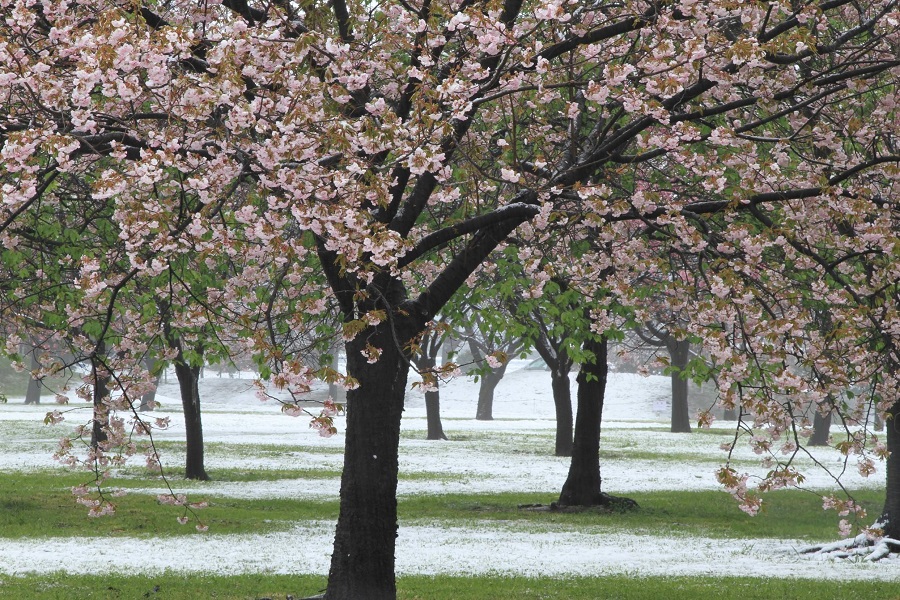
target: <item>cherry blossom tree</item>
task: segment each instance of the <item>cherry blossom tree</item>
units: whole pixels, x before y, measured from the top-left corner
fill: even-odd
[[[895,94],[899,16],[894,0],[743,3],[708,0],[599,2],[434,0],[312,4],[247,0],[146,2],[0,0],[0,244],[9,265],[29,238],[29,217],[109,207],[110,213],[92,222],[114,236],[123,252],[109,257],[108,243],[63,264],[80,286],[65,319],[70,330],[97,321],[101,333],[78,344],[94,359],[111,326],[119,327],[113,373],[142,373],[126,366],[150,347],[143,330],[148,319],[119,302],[180,257],[240,261],[241,269],[210,294],[234,331],[253,330],[230,340],[274,369],[276,383],[299,395],[324,371],[280,350],[283,339],[255,326],[268,311],[286,315],[281,327],[310,332],[331,308],[341,314],[347,359],[347,430],[340,510],[326,598],[394,598],[397,459],[400,420],[413,341],[513,231],[525,242],[520,256],[539,295],[558,261],[566,261],[592,305],[592,353],[601,365],[613,305],[641,308],[627,287],[635,273],[667,268],[657,257],[659,239],[683,252],[708,251],[711,300],[693,310],[692,332],[713,352],[725,401],[739,402],[777,437],[793,430],[792,414],[763,390],[797,388],[784,361],[773,363],[789,335],[799,355],[828,373],[829,389],[868,379],[878,410],[896,416],[897,315]],[[773,266],[807,271],[811,301],[819,295],[849,328],[854,347],[804,331],[810,310],[790,302],[792,281]],[[562,224],[572,229],[565,253],[546,262],[533,255],[541,239]],[[900,479],[889,475],[886,532],[899,525]],[[721,478],[752,509],[739,477],[726,469]],[[739,326],[747,353],[726,344],[725,330]],[[326,436],[334,430],[328,405],[312,424]],[[60,181],[81,182],[88,194],[69,198]],[[777,468],[769,486],[792,480],[790,470]],[[743,393],[753,378],[766,380],[758,395]],[[824,360],[823,344],[851,365]],[[871,439],[850,438],[847,448],[862,451]],[[899,433],[889,425],[886,448],[897,448]],[[21,305],[24,281],[9,291]],[[671,301],[692,297],[673,286]]]

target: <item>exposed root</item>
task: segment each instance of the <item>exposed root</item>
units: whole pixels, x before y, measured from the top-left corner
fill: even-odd
[[[892,552],[900,554],[900,540],[886,537],[872,539],[865,534],[860,534],[854,538],[825,544],[810,546],[801,550],[801,553],[827,555],[838,558],[849,558],[858,557],[866,561],[877,561],[889,556]]]

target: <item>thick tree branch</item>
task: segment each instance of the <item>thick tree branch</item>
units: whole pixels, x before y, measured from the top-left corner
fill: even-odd
[[[398,268],[404,268],[428,252],[444,246],[452,240],[512,218],[531,217],[537,213],[536,204],[537,196],[535,192],[528,190],[517,195],[513,202],[493,212],[477,216],[460,223],[441,229],[430,234],[420,240],[413,249],[406,253],[398,262]]]
[[[531,214],[518,214],[514,217],[494,224],[478,231],[463,250],[447,266],[444,270],[418,297],[414,302],[419,313],[427,320],[432,320],[458,289],[464,285],[466,280],[501,242],[520,225],[537,214],[538,210],[535,206]]]

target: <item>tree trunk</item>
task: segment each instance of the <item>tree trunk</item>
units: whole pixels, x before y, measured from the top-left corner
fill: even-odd
[[[887,449],[890,454],[886,462],[886,491],[884,508],[880,519],[886,536],[896,540],[900,540],[900,400],[891,406],[885,418],[886,440]]]
[[[493,420],[492,412],[494,397],[494,391],[504,375],[509,362],[507,362],[485,374],[481,376],[481,381],[479,389],[479,395],[476,413],[476,420]]]
[[[688,364],[690,343],[686,340],[676,340],[670,334],[667,345],[671,360],[672,372],[670,376],[672,393],[671,433],[691,433],[691,428],[688,401],[688,381],[682,376]]]
[[[41,383],[30,374],[29,379],[24,404],[40,404]],[[32,345],[31,350],[31,365],[29,374],[41,367],[36,355],[37,350]]]
[[[824,417],[818,409],[814,411],[813,429],[813,433],[809,441],[808,445],[813,446],[827,446],[830,433],[830,427],[832,420],[832,412],[830,409]],[[832,401],[826,400],[830,406]]]
[[[408,357],[396,344],[408,342],[420,330],[407,319],[403,322],[396,316],[391,320],[367,328],[346,344],[348,373],[359,381],[359,387],[348,392],[344,466],[341,479],[340,508],[326,595],[327,600],[395,600],[394,555],[397,532],[397,511],[396,492],[398,473],[398,451],[400,428],[408,371]],[[369,364],[361,352],[366,349],[366,343],[383,350],[376,364]]]
[[[448,439],[443,430],[440,414],[440,394],[439,390],[425,392],[425,397],[427,424],[427,440],[444,440]]]
[[[94,356],[91,360],[93,384],[93,414],[91,444],[91,448],[96,448],[109,439],[106,432],[109,416],[109,407],[104,403],[104,399],[108,396],[109,390],[110,375],[103,364]],[[101,340],[96,349],[97,354],[105,352],[105,345]]]
[[[607,362],[608,343],[605,337],[598,341],[592,338],[584,341],[583,348],[595,356],[593,362],[587,360],[582,363],[577,379],[577,410],[572,458],[567,479],[563,486],[558,502],[559,506],[592,506],[607,503],[601,493],[601,480],[599,468],[599,442],[601,417],[608,371]]]
[[[157,393],[157,389],[160,382],[160,377],[159,375],[154,378],[154,386],[152,390],[141,396],[138,410],[141,412],[152,412],[156,407],[156,403],[155,398]]]
[[[209,476],[205,470],[204,459],[204,448],[199,389],[200,367],[191,367],[181,359],[175,361],[175,369],[182,401],[186,431],[186,451],[185,474],[186,479],[203,480],[210,480]]]
[[[328,396],[335,402],[342,402],[344,399],[341,393],[342,389],[336,382],[329,382],[328,387]],[[340,371],[339,356],[339,350],[335,347],[332,351],[332,355],[331,368],[335,371]]]
[[[154,386],[152,390],[141,396],[138,410],[141,412],[148,412],[153,411],[156,407],[156,403],[155,399],[160,380],[162,375],[158,374],[154,378]],[[144,365],[151,374],[154,372],[157,364],[156,360],[148,356],[145,358]]]
[[[569,375],[568,371],[560,373],[554,370],[551,374],[552,382],[552,388],[556,419],[555,456],[572,456],[573,448],[573,414]]]

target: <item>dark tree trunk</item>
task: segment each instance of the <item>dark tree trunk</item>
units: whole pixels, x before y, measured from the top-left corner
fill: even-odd
[[[344,398],[342,394],[342,388],[335,382],[329,382],[328,387],[328,396],[335,402],[343,402]],[[332,350],[332,355],[331,368],[335,371],[340,371],[339,356],[339,352],[337,348]]]
[[[551,379],[556,420],[555,456],[572,456],[573,448],[573,414],[569,374],[568,370],[562,373],[552,370]]]
[[[396,318],[368,328],[347,343],[348,373],[359,381],[359,387],[348,392],[344,466],[341,479],[340,507],[326,595],[327,600],[395,600],[394,555],[397,532],[397,511],[396,492],[398,473],[398,447],[409,360],[396,344],[408,342],[421,329],[407,320],[404,325]],[[381,349],[382,353],[376,364],[369,364],[361,353],[368,343]]]
[[[160,376],[156,376],[154,380],[154,386],[152,390],[141,396],[139,407],[139,412],[152,412],[156,407],[156,402],[155,400],[157,392],[157,388],[160,382]]]
[[[492,412],[494,397],[494,393],[497,386],[502,379],[508,365],[507,361],[499,367],[492,369],[489,373],[482,375],[479,390],[479,394],[476,415],[476,420],[493,420]]]
[[[108,424],[109,414],[109,407],[103,402],[109,393],[110,374],[106,370],[105,366],[95,357],[91,359],[93,384],[93,416],[91,442],[91,447],[96,448],[107,441],[108,437],[105,429]],[[105,344],[101,341],[95,350],[99,354],[105,351]]]
[[[29,378],[24,404],[40,404],[41,387],[41,383],[31,375]],[[30,374],[41,367],[36,355],[37,350],[33,347],[31,349],[31,361]]]
[[[447,438],[443,430],[440,414],[440,402],[439,379],[435,378],[434,385],[436,389],[424,392],[426,410],[427,430],[427,440],[446,440]],[[428,373],[433,372],[437,362],[436,358],[439,350],[438,340],[427,336],[422,345],[422,353],[412,358],[420,373]]]
[[[562,339],[557,339],[550,336],[544,328],[535,347],[539,354],[551,371],[551,385],[554,403],[556,420],[556,433],[554,453],[557,456],[572,456],[573,446],[573,414],[569,374],[572,363]],[[543,327],[543,320],[536,315],[536,321]]]
[[[682,376],[688,363],[690,343],[686,340],[676,340],[670,335],[667,340],[667,345],[673,369],[670,375],[672,394],[671,433],[691,433],[691,428],[688,401],[688,380]]]
[[[204,459],[204,448],[199,389],[200,367],[191,367],[182,360],[176,360],[175,369],[182,401],[186,431],[186,451],[185,474],[186,479],[203,480],[210,480],[209,476],[205,470]]]
[[[567,479],[563,486],[558,502],[559,506],[593,506],[607,503],[601,492],[601,479],[599,469],[599,448],[600,426],[608,371],[607,362],[608,343],[605,337],[598,341],[591,338],[584,342],[584,349],[595,356],[593,361],[584,361],[577,377],[577,410],[572,458]]]
[[[896,540],[900,540],[900,402],[896,402],[890,408],[885,418],[886,440],[887,449],[890,454],[886,462],[886,491],[884,508],[880,519],[886,536]]]
[[[161,378],[160,374],[154,375],[154,386],[152,390],[141,396],[140,400],[139,409],[140,412],[146,412],[153,411],[156,407],[155,396],[156,398],[157,389]],[[145,358],[145,366],[150,373],[153,373],[157,365],[157,361],[149,357]]]
[[[440,414],[440,394],[439,390],[425,392],[425,397],[427,424],[427,440],[444,440],[448,439],[443,430]]]
[[[830,433],[830,428],[832,420],[832,412],[830,409],[824,417],[819,410],[814,410],[813,432],[808,444],[811,446],[824,446],[828,444],[828,440]],[[825,400],[831,405],[830,400]]]

